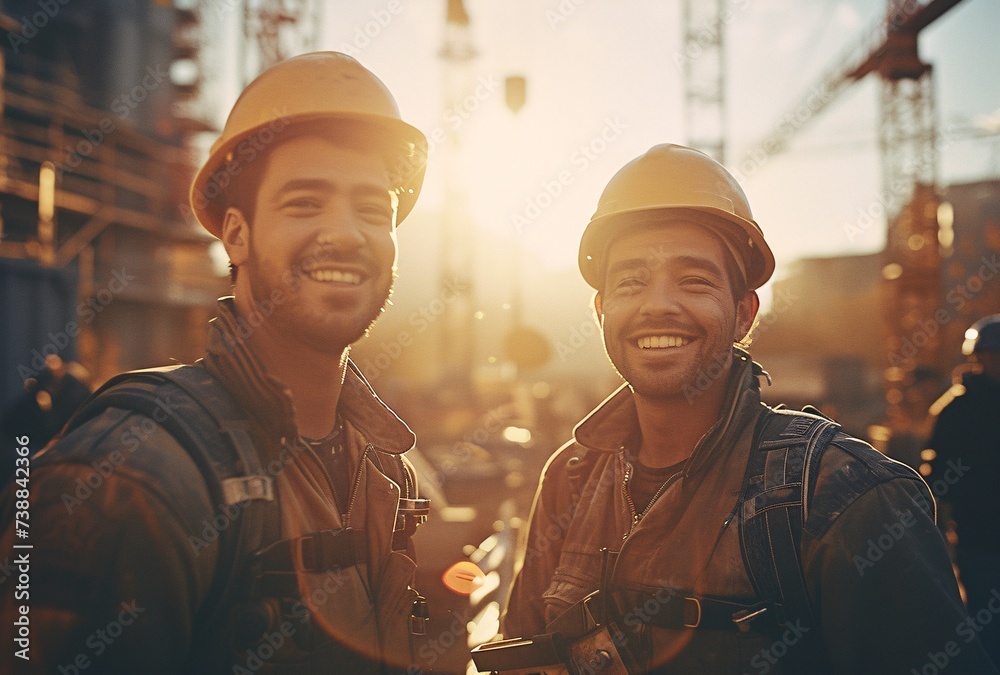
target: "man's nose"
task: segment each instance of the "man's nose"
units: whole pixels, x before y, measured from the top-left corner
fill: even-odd
[[[646,316],[668,316],[680,313],[679,294],[675,286],[667,281],[651,281],[647,286],[640,309],[640,313]]]
[[[328,212],[324,214],[317,241],[322,247],[342,251],[353,251],[365,245],[365,238],[361,230],[358,216],[351,207],[350,203],[345,200],[334,200]]]

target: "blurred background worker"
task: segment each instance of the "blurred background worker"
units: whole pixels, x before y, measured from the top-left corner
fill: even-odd
[[[44,358],[44,368],[35,375],[23,381],[24,393],[15,399],[0,416],[0,437],[8,439],[23,436],[28,436],[31,451],[36,452],[45,446],[61,429],[78,407],[90,395],[89,374],[78,362],[65,362],[57,354],[50,354]],[[0,487],[6,484],[14,472],[14,461],[13,446],[6,444],[0,446]]]
[[[995,662],[1000,663],[1000,506],[1000,314],[993,314],[978,321],[967,331],[962,350],[969,359],[970,367],[964,368],[960,382],[943,395],[931,409],[938,414],[929,445],[935,454],[930,462],[932,470],[928,480],[943,508],[943,517],[953,521],[957,538],[955,553],[960,579],[964,587],[970,615],[981,629],[980,638]]]

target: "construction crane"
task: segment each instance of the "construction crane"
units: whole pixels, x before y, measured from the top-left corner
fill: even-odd
[[[441,151],[446,198],[441,243],[441,269],[439,279],[441,297],[451,298],[444,306],[440,321],[439,344],[439,357],[445,381],[461,392],[470,386],[474,357],[473,256],[469,253],[474,250],[467,195],[461,184],[460,162],[463,136],[462,128],[450,129]],[[473,85],[471,64],[476,55],[471,33],[469,16],[462,0],[446,0],[444,43],[439,54],[444,64],[444,100],[446,116],[459,109],[464,98],[468,96]]]
[[[802,97],[799,102],[760,143],[755,144],[738,166],[738,177],[743,178],[760,168],[770,158],[786,149],[789,141],[855,83],[873,73],[881,78],[878,144],[881,160],[882,199],[888,221],[887,242],[883,255],[884,317],[888,338],[884,381],[887,405],[886,424],[890,435],[911,433],[918,422],[924,419],[929,402],[912,383],[942,378],[939,342],[935,334],[925,336],[920,327],[933,320],[937,310],[941,275],[941,256],[938,242],[935,125],[931,66],[919,59],[918,34],[962,0],[888,0],[886,13],[848,48]]]
[[[280,61],[300,53],[315,51],[319,42],[320,34],[322,3],[314,0],[243,0],[243,32],[241,68],[241,80],[244,86],[254,79],[260,72]]]
[[[725,164],[725,50],[724,39],[727,14],[724,7],[726,0],[682,0],[682,49],[675,59],[682,72],[684,91],[684,122],[688,145],[704,152],[721,163]]]

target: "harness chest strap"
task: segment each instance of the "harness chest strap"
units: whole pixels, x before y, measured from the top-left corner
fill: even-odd
[[[696,628],[727,631],[772,630],[794,619],[811,619],[811,609],[802,577],[799,549],[811,474],[818,465],[819,458],[840,426],[820,415],[784,410],[768,410],[761,415],[752,446],[741,498],[740,538],[745,564],[752,583],[762,601],[749,603],[703,597],[677,591],[666,603],[654,596],[655,612],[646,611],[643,623],[666,629]],[[586,605],[593,600],[594,594],[580,601],[553,622],[552,626],[560,625],[560,619],[589,613]],[[569,478],[575,493],[579,492],[584,476],[576,475],[583,460],[577,460]]]
[[[776,607],[772,603],[762,602],[746,604],[692,595],[680,595],[656,607],[655,612],[649,614],[644,624],[660,628],[677,630],[690,629],[699,629],[746,632],[760,628],[761,624],[773,621]]]

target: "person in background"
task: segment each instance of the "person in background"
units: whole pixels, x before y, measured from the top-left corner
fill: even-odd
[[[969,358],[971,369],[964,373],[960,384],[955,385],[934,404],[931,411],[939,411],[928,446],[935,452],[928,481],[938,499],[950,508],[957,535],[955,555],[961,581],[965,589],[969,614],[980,630],[979,637],[994,661],[1000,664],[1000,526],[996,523],[1000,510],[1000,313],[978,320],[967,332],[962,352]]]
[[[45,359],[44,368],[34,376],[23,381],[24,392],[10,404],[0,419],[0,435],[8,440],[23,435],[29,436],[32,451],[40,450],[58,433],[76,410],[90,395],[89,374],[83,366],[73,361],[65,362],[57,354],[49,354]],[[3,445],[3,464],[0,468],[0,487],[6,486],[15,472],[15,457],[12,445]]]

